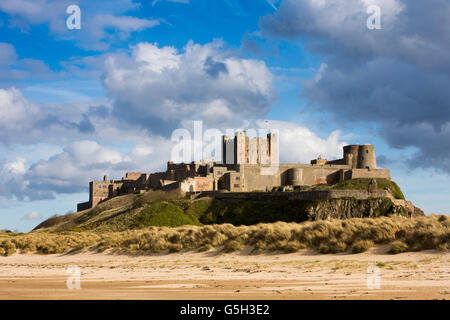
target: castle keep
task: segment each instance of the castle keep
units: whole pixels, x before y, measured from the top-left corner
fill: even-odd
[[[377,169],[374,147],[370,145],[348,145],[343,148],[343,158],[329,161],[319,157],[308,164],[278,163],[278,144],[276,134],[271,133],[265,138],[257,137],[251,138],[244,132],[235,132],[235,137],[222,136],[222,162],[204,160],[199,162],[185,163],[179,163],[167,162],[167,171],[152,173],[129,172],[120,180],[108,180],[106,175],[102,181],[92,181],[89,185],[89,201],[77,205],[78,212],[94,207],[103,200],[122,194],[133,193],[148,190],[177,190],[181,193],[212,191],[245,192],[268,192],[280,187],[289,186],[293,189],[319,184],[332,184],[345,180],[359,178],[383,178],[390,179],[390,171],[386,169]]]

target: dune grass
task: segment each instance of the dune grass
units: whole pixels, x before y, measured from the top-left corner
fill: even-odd
[[[268,251],[295,252],[304,248],[316,249],[321,253],[332,253],[345,252],[356,253],[363,252],[378,244],[392,244],[391,253],[432,249],[447,251],[450,240],[450,217],[445,215],[432,215],[432,216],[412,218],[399,217],[355,218],[343,220],[317,221],[298,223],[290,223],[280,222],[247,226],[234,226],[230,224],[199,226],[185,226],[173,228],[152,226],[148,228],[116,232],[94,232],[90,231],[78,232],[34,232],[23,234],[0,232],[0,255],[9,255],[19,253],[35,252],[43,254],[64,253],[74,253],[86,250],[100,252],[110,249],[117,253],[127,253],[146,254],[162,252],[177,252],[183,250],[194,250],[205,251],[216,248],[225,252],[237,251],[247,246],[251,247],[254,254]]]

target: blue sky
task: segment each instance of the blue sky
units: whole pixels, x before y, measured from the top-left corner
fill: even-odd
[[[448,211],[450,160],[450,107],[449,103],[450,63],[447,52],[450,47],[449,20],[441,13],[450,11],[448,1],[433,0],[426,7],[431,16],[421,16],[424,4],[401,0],[315,2],[311,0],[234,0],[138,1],[0,0],[0,228],[28,231],[46,218],[76,209],[76,203],[87,200],[88,182],[106,174],[117,179],[127,170],[162,170],[170,154],[170,134],[175,129],[189,126],[190,121],[202,120],[205,127],[221,129],[260,125],[267,118],[282,134],[280,157],[282,161],[304,162],[320,154],[330,158],[340,157],[343,143],[370,143],[375,145],[379,166],[390,168],[393,179],[399,182],[407,197],[427,213]],[[382,30],[369,30],[366,26],[368,3],[381,7]],[[68,30],[66,8],[73,3],[81,8],[81,30]]]

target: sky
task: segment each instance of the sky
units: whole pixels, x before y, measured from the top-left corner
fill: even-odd
[[[306,163],[320,155],[330,160],[342,157],[342,145],[370,143],[375,146],[378,166],[391,169],[391,176],[402,187],[407,199],[428,213],[449,213],[450,132],[450,2],[446,0],[414,1],[410,0],[160,0],[147,1],[117,0],[0,0],[0,228],[27,232],[48,217],[76,210],[76,203],[88,201],[88,181],[102,179],[104,174],[119,180],[126,171],[152,172],[164,169],[173,149],[172,134],[178,129],[192,130],[194,121],[202,121],[203,129],[277,129],[280,135],[280,162]],[[80,28],[74,28],[73,11],[66,12],[72,4],[80,9]],[[380,10],[374,15],[373,6]]]

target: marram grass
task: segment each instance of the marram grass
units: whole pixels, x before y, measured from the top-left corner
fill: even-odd
[[[89,250],[96,252],[108,250],[118,253],[126,253],[147,254],[165,252],[178,252],[184,250],[206,251],[215,248],[225,253],[240,250],[249,246],[254,254],[266,251],[294,252],[306,248],[316,249],[321,253],[336,253],[340,252],[361,253],[378,244],[391,244],[393,253],[434,249],[442,251],[448,251],[450,239],[450,217],[445,215],[432,215],[427,217],[409,218],[402,217],[354,218],[343,220],[327,220],[298,223],[290,223],[280,222],[247,226],[235,226],[228,224],[197,226],[185,226],[173,228],[156,226],[140,229],[116,232],[94,232],[90,231],[76,232],[57,232],[39,231],[23,234],[0,232],[0,254],[6,256],[11,254],[36,252],[42,254],[51,254],[74,253]]]

